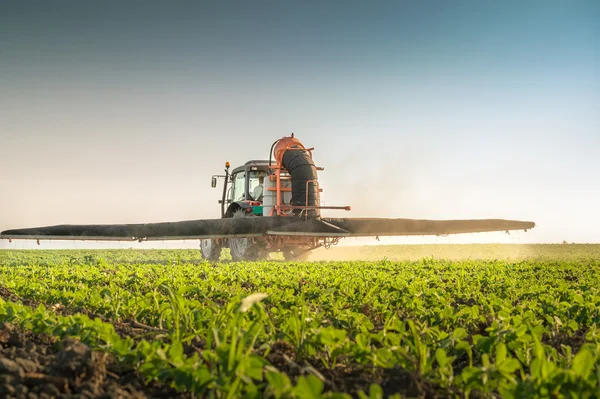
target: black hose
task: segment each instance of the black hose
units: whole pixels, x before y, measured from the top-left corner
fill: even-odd
[[[312,159],[306,150],[302,150],[288,149],[284,154],[282,160],[282,164],[288,171],[291,177],[292,191],[292,196],[291,205],[298,206],[317,206],[319,203],[319,198],[318,187],[316,183],[318,178],[317,174],[317,170]],[[309,217],[319,217],[319,211],[315,209],[306,211]],[[307,182],[314,181],[308,184],[308,202],[307,199]],[[300,214],[300,209],[295,214]]]

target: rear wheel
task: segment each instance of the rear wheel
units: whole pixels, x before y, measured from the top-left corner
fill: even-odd
[[[220,259],[221,252],[222,246],[213,239],[202,239],[200,245],[202,255],[204,259],[212,261],[216,261]]]
[[[262,244],[254,241],[252,237],[245,237],[243,238],[231,238],[228,240],[232,259],[234,261],[255,260],[266,257],[268,253]],[[243,209],[239,209],[233,213],[233,218],[250,217],[257,217],[257,216],[250,214]]]

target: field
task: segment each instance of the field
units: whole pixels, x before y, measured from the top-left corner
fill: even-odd
[[[385,398],[389,397],[532,398],[542,397],[591,398],[600,397],[600,247],[564,244],[551,246],[423,246],[335,249],[341,255],[368,258],[368,261],[268,262],[236,263],[225,260],[215,264],[203,261],[198,250],[0,251],[0,396],[20,398],[81,397],[131,398],[156,397]]]

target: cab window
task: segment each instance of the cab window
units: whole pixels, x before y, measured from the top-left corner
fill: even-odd
[[[241,201],[245,200],[245,186],[246,176],[245,172],[239,172],[234,176],[233,193],[233,201]]]
[[[249,171],[249,193],[253,200],[257,201],[262,199],[264,192],[264,181],[266,173],[265,171]],[[259,189],[258,186],[262,186]]]

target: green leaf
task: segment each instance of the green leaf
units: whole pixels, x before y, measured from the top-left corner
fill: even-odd
[[[489,354],[485,353],[481,356],[482,365],[487,368],[488,367],[490,366]]]
[[[305,399],[316,399],[320,398],[324,387],[323,383],[320,379],[313,375],[306,376],[299,376],[296,387],[294,389],[294,393],[298,398]]]
[[[529,364],[530,372],[531,376],[535,378],[536,379],[541,379],[542,377],[542,363],[543,359],[537,358],[536,358],[532,360],[530,366]]]
[[[481,369],[473,367],[466,367],[461,374],[461,378],[468,386],[473,387],[482,387],[481,377],[482,373],[483,373]]]
[[[177,363],[181,362],[183,358],[183,355],[184,351],[183,346],[181,342],[176,340],[171,345],[168,351],[169,356],[171,360]]]
[[[381,386],[377,384],[371,384],[369,390],[369,399],[383,399],[384,394],[383,390]]]
[[[440,367],[445,367],[448,363],[448,358],[446,353],[442,348],[438,348],[435,353],[435,357]]]
[[[497,365],[498,369],[502,372],[509,374],[513,373],[521,367],[521,363],[517,359],[513,358],[510,358],[505,360],[498,364]]]
[[[562,344],[561,343],[561,348],[564,354],[564,355],[567,359],[571,359],[572,357],[572,348],[569,346]]]
[[[457,341],[462,340],[468,337],[468,335],[467,331],[463,328],[456,328],[453,332],[453,339]]]
[[[541,359],[545,359],[545,351],[543,345],[537,336],[538,335],[533,334],[534,340],[534,344],[533,353],[536,358]]]
[[[357,345],[362,348],[367,348],[369,345],[369,340],[370,342],[368,335],[364,333],[361,333],[357,335],[355,339]]]
[[[496,359],[495,357],[496,364],[502,363],[506,358],[507,356],[507,348],[505,344],[503,343],[498,343],[496,346]]]
[[[348,395],[350,394],[332,392],[328,392],[322,396],[323,398],[328,399],[352,399],[352,396]]]
[[[272,370],[266,371],[265,377],[269,384],[269,387],[276,391],[277,393],[282,394],[291,387],[291,382],[287,375],[278,371]]]
[[[378,348],[375,354],[375,362],[379,367],[388,368],[392,368],[397,365],[397,360],[389,348]]]
[[[494,336],[486,336],[477,335],[473,336],[473,341],[478,349],[479,349],[484,353],[491,353],[496,337]]]
[[[571,368],[575,373],[577,375],[584,379],[588,377],[593,369],[595,361],[593,353],[585,347],[582,348],[577,354],[574,358],[572,364]]]
[[[253,355],[243,360],[244,371],[245,375],[246,375],[253,379],[258,381],[262,380],[263,376],[263,367],[265,363],[264,359],[258,356]]]

